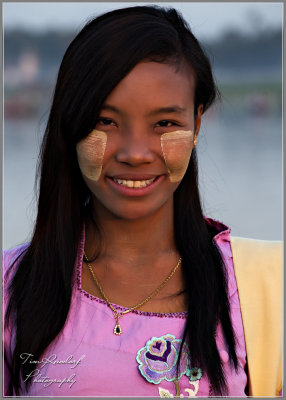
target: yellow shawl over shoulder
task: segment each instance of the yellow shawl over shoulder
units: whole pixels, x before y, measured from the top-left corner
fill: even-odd
[[[283,278],[282,255],[282,242],[257,240],[232,237],[231,242],[235,273],[238,289],[245,335],[247,357],[249,376],[249,387],[251,396],[278,396],[283,384],[283,373],[282,369],[283,359],[282,351],[283,339]]]

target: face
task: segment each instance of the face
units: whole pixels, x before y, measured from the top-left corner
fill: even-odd
[[[195,81],[193,75],[188,66],[182,66],[177,70],[173,65],[151,62],[141,62],[119,83],[107,98],[103,106],[94,130],[85,138],[77,144],[77,152],[79,165],[84,179],[93,196],[95,207],[120,218],[131,219],[137,219],[145,217],[173,206],[173,194],[184,176],[200,126],[202,106],[197,109],[198,117],[194,119],[194,99]]]

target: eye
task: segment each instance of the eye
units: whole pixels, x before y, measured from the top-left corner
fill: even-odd
[[[170,127],[178,124],[175,124],[177,123],[167,120],[162,120],[160,121],[156,124],[156,125],[160,127]]]
[[[117,126],[117,124],[112,119],[103,117],[99,117],[97,121],[98,126],[99,125],[110,126]]]

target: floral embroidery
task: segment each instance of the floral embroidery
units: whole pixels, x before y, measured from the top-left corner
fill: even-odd
[[[176,339],[173,335],[165,335],[160,338],[154,337],[146,343],[146,346],[139,350],[136,358],[139,365],[139,369],[141,373],[148,382],[156,384],[160,383],[164,379],[168,381],[172,381],[176,380],[176,364],[181,340]],[[187,349],[185,345],[184,346],[180,363],[180,374],[177,379],[180,379],[182,375],[186,373],[187,367]]]
[[[191,382],[192,381],[200,380],[202,376],[202,370],[199,368],[195,367],[190,369],[186,372],[187,377],[188,376]]]
[[[185,375],[189,378],[189,382],[193,388],[184,389],[188,395],[186,397],[193,397],[197,394],[199,387],[199,381],[202,376],[202,369],[195,367],[191,367],[188,355],[188,348],[185,342],[183,345],[179,368],[179,373],[177,376],[177,362],[182,339],[176,339],[174,335],[167,334],[161,337],[154,337],[147,341],[146,345],[138,351],[136,359],[139,365],[138,367],[141,374],[147,381],[154,384],[158,384],[164,380],[174,383],[176,390],[175,396],[185,397],[183,394],[180,395],[179,386],[179,381],[182,376]],[[159,387],[158,389],[160,397],[175,397],[169,390]]]

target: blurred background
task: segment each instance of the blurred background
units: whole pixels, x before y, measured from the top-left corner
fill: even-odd
[[[174,7],[182,13],[210,57],[217,83],[222,95],[221,100],[205,114],[198,140],[198,150],[200,185],[205,215],[218,219],[231,227],[233,235],[274,240],[282,240],[282,39],[283,7],[282,3],[175,3]],[[34,183],[38,153],[48,114],[58,69],[65,50],[70,42],[90,18],[112,9],[149,3],[93,3],[3,3],[4,52],[4,172],[3,249],[9,248],[30,239],[36,214]],[[173,3],[151,3],[169,7]]]

